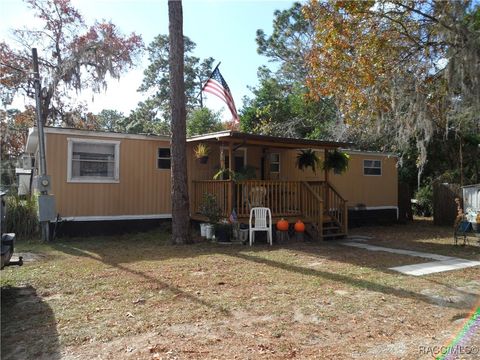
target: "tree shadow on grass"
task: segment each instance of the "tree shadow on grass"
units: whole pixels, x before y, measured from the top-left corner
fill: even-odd
[[[1,356],[3,360],[12,359],[38,359],[53,360],[61,358],[59,346],[59,341],[54,314],[50,306],[39,297],[34,288],[30,286],[22,287],[11,287],[7,286],[1,288]]]
[[[416,220],[405,225],[377,226],[362,227],[353,229],[350,232],[352,236],[359,235],[372,237],[372,239],[367,241],[369,243],[388,247],[436,253],[442,255],[471,259],[476,260],[480,259],[480,247],[478,241],[480,238],[469,236],[467,244],[463,246],[463,240],[459,240],[459,245],[454,245],[454,231],[453,227],[434,225],[432,220],[424,219]]]
[[[408,290],[396,288],[394,287],[363,279],[325,271],[293,265],[244,253],[238,253],[233,256],[250,261],[292,272],[295,272],[304,275],[318,277],[328,280],[346,284],[347,285],[366,290],[394,296],[401,298],[411,299],[416,301],[420,301],[434,305],[439,305],[450,308],[463,309],[470,307],[460,303],[444,303],[440,304],[431,297]]]
[[[94,260],[99,261],[107,265],[141,278],[164,289],[181,298],[183,298],[216,311],[224,315],[231,315],[229,311],[222,307],[209,302],[182,290],[156,277],[150,275],[141,271],[135,270],[123,265],[118,261],[113,261],[111,256],[95,256],[80,248],[66,245],[64,244],[57,244],[53,247],[71,255],[76,256],[87,257]],[[136,261],[135,255],[132,258],[132,253],[130,253],[129,261]]]
[[[106,247],[100,243],[94,244],[95,254],[91,253],[93,249],[91,243],[79,242],[71,243],[53,244],[56,249],[75,256],[85,256],[143,278],[189,300],[216,310],[228,316],[230,314],[225,309],[183,291],[168,283],[141,271],[132,269],[121,264],[145,260],[152,261],[167,260],[173,258],[193,258],[198,256],[219,254],[269,266],[304,275],[319,277],[328,280],[371,291],[424,302],[430,304],[439,305],[435,300],[428,296],[409,290],[397,288],[361,278],[329,272],[291,264],[266,258],[255,254],[278,250],[278,247],[271,247],[259,245],[254,247],[232,246],[223,246],[206,243],[189,246],[177,246],[159,245],[155,248],[149,248],[152,244],[146,244],[148,251],[141,248],[143,243],[129,244],[116,243],[118,249],[125,245],[121,251],[128,253],[123,255],[116,252],[114,248]],[[342,253],[340,245],[334,244],[290,243],[283,244],[283,249],[319,256],[328,260],[347,263],[361,267],[367,267],[365,259],[371,259],[372,263],[371,268],[392,275],[392,271],[387,268],[377,268],[374,262],[378,255],[367,253],[362,249],[353,249]],[[465,305],[456,303],[446,303],[440,305],[444,307],[463,309]],[[138,251],[134,250],[138,247]]]

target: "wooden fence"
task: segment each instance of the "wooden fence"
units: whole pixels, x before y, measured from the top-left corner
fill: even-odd
[[[462,198],[462,188],[457,184],[433,183],[433,215],[435,225],[448,226],[452,226],[457,215],[457,207],[455,201],[456,197]]]
[[[407,183],[403,183],[399,182],[398,187],[398,206],[399,210],[398,223],[405,223],[413,220],[413,214],[411,200],[413,197],[413,195],[409,185]]]

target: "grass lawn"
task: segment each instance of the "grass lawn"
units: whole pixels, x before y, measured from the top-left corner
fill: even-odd
[[[19,241],[16,251],[24,254],[28,261],[21,267],[6,268],[1,273],[2,296],[1,311],[2,359],[293,359],[429,359],[455,336],[480,302],[480,267],[414,277],[390,271],[390,267],[429,261],[424,259],[342,246],[337,242],[291,242],[270,247],[260,242],[251,248],[243,245],[221,245],[199,241],[191,246],[172,246],[168,244],[168,231],[157,230],[147,233],[110,237],[59,239],[50,245]],[[476,245],[454,247],[450,229],[435,227],[428,221],[417,221],[410,225],[353,229],[352,235],[372,236],[371,244],[430,252],[480,260],[480,247]],[[479,321],[462,346],[471,354],[462,353],[462,359],[477,359],[480,351]]]

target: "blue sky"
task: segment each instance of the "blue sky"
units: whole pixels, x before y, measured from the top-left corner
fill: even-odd
[[[247,86],[255,86],[257,82],[256,72],[259,66],[268,64],[268,59],[257,54],[255,39],[256,29],[263,29],[269,35],[272,29],[273,14],[276,9],[282,10],[290,7],[294,1],[252,0],[183,0],[184,22],[184,34],[192,39],[197,45],[195,55],[201,58],[210,56],[221,62],[220,71],[229,85],[238,108],[242,108],[242,96],[250,94]],[[117,25],[124,34],[135,32],[141,35],[147,46],[157,34],[168,34],[168,6],[166,0],[71,0],[84,17],[88,25],[96,19],[110,20]],[[104,108],[112,108],[128,113],[144,96],[135,92],[141,82],[143,69],[148,63],[145,56],[143,63],[135,70],[130,72],[118,82],[112,82],[106,94],[94,96],[94,102],[89,106],[94,113]],[[20,0],[0,0],[0,32],[2,39],[11,42],[7,29],[11,28],[28,27],[34,23],[25,4]],[[222,106],[221,102],[211,97],[207,101],[206,105],[218,111]],[[79,97],[90,103],[93,94],[85,92]]]

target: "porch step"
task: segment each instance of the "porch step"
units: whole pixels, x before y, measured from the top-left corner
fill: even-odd
[[[344,233],[332,233],[328,234],[324,234],[323,236],[323,240],[328,240],[330,238],[339,238],[344,237],[347,235]]]
[[[306,227],[306,231],[312,239],[323,240],[330,240],[338,238],[345,237],[346,235],[337,224],[332,221],[330,222],[324,222],[322,228],[322,233],[320,234],[317,227],[313,223],[308,223]]]
[[[343,237],[347,235],[342,232],[341,233],[341,228],[335,219],[331,217],[327,214],[325,214],[322,229],[322,239],[325,240],[333,239]]]
[[[330,226],[328,227],[324,226],[323,229],[324,233],[326,231],[334,230],[338,230],[341,229],[337,226]]]

